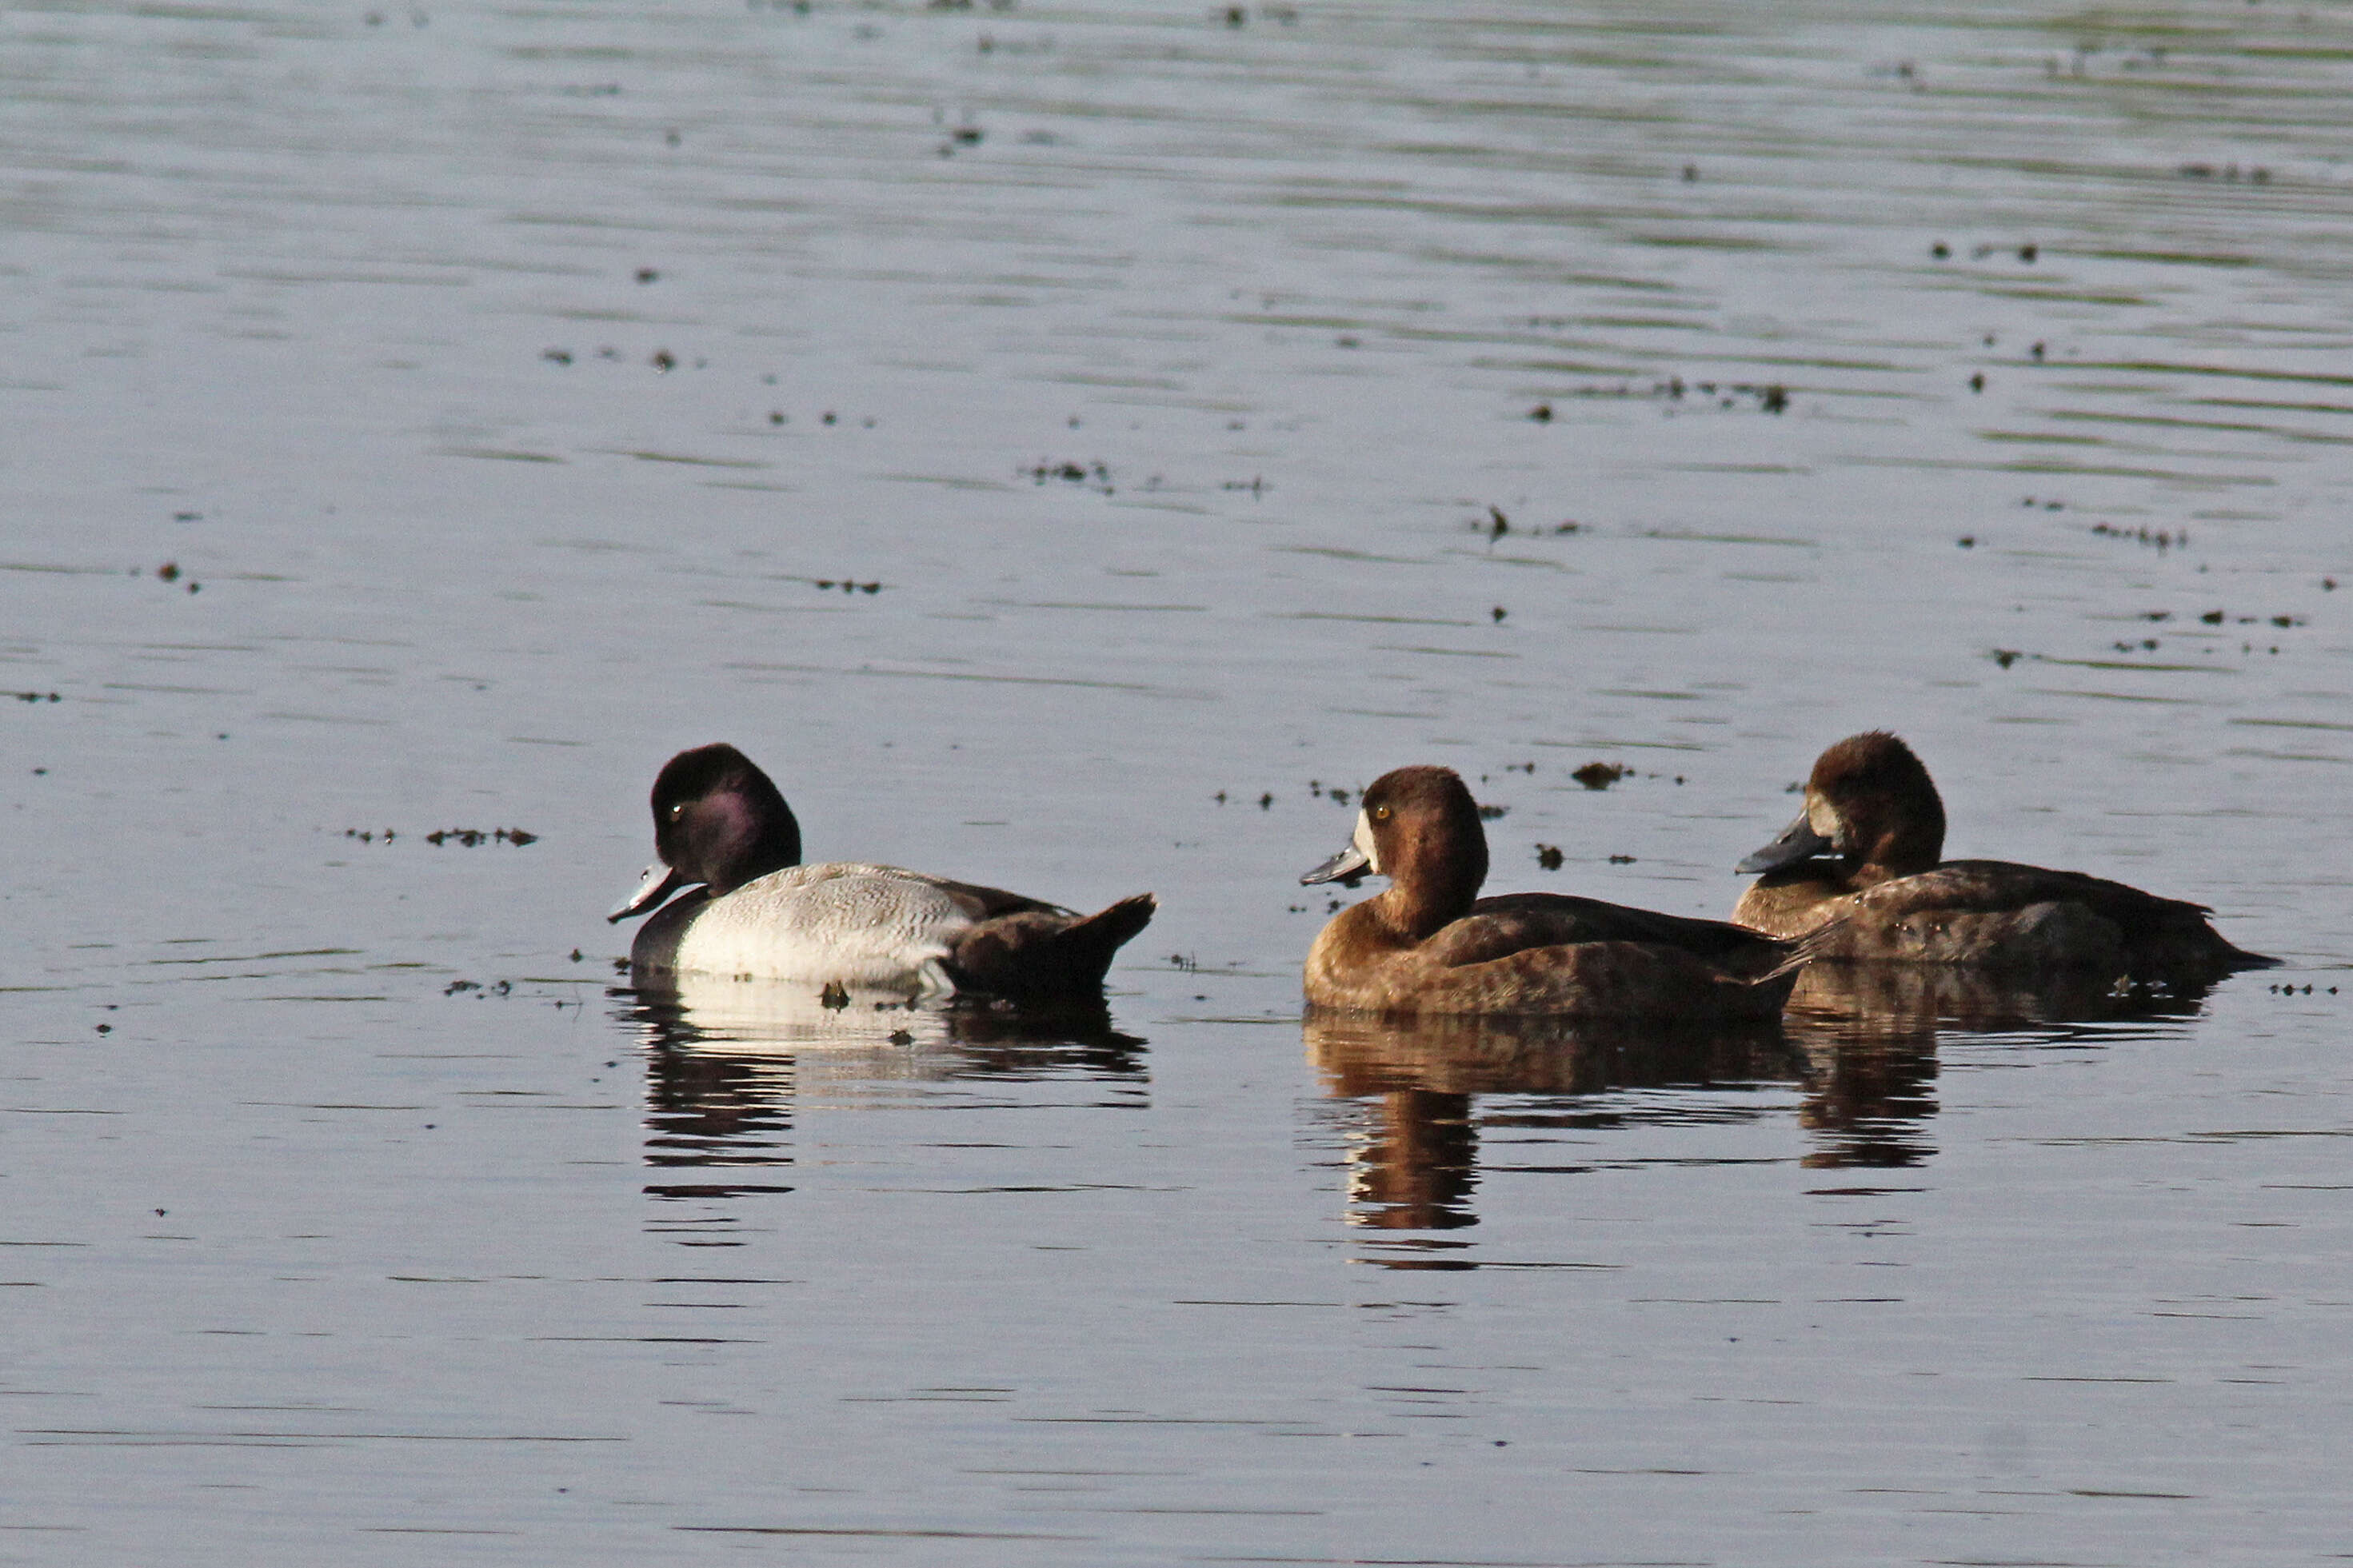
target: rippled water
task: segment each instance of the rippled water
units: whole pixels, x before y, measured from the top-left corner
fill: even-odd
[[[2320,1561],[2353,1552],[2345,792],[2353,755],[2349,14],[2316,6],[1145,5],[22,5],[0,29],[0,757],[9,833],[0,1242],[0,1559],[206,1563],[703,1561],[1672,1563]],[[2289,961],[2200,996],[2123,998],[1900,989],[1812,999],[1780,1034],[1696,1038],[1300,1024],[1296,963],[1330,903],[1294,880],[1346,837],[1356,789],[1401,762],[1451,763],[1493,805],[1494,880],[1719,915],[1821,745],[1874,724],[1911,738],[1944,785],[1955,850],[2075,866],[2212,904],[2232,940]],[[1149,887],[1164,905],[1092,1016],[832,1008],[750,985],[633,994],[601,917],[646,858],[645,786],[672,750],[728,738],[778,776],[818,856],[892,858],[1088,907]]]

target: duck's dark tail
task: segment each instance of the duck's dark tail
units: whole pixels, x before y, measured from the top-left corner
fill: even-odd
[[[1124,899],[1085,918],[1028,910],[983,921],[965,933],[952,953],[949,963],[960,987],[1014,998],[1063,996],[1099,989],[1116,951],[1147,926],[1157,908],[1155,896],[1146,892]]]
[[[2209,927],[2203,927],[2202,933],[2207,941],[2195,945],[2193,962],[2179,966],[2186,968],[2204,967],[2218,975],[2244,970],[2282,966],[2284,960],[2240,949]]]

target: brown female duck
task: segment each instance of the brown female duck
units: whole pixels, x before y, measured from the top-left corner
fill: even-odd
[[[2278,962],[2234,948],[2207,922],[2208,908],[2083,874],[2000,861],[1940,859],[1947,818],[1926,769],[1903,742],[1889,732],[1869,731],[1838,742],[1818,758],[1805,789],[1805,810],[1779,837],[1739,863],[1738,871],[1766,873],[1737,900],[1735,921],[1774,936],[1797,938],[1837,920],[1841,929],[1818,942],[1816,956],[1837,960],[1975,965],[2032,971],[2101,970],[2138,976],[2215,974]]]
[[[1579,898],[1532,893],[1478,899],[1489,866],[1478,807],[1458,774],[1442,767],[1417,766],[1388,772],[1366,790],[1350,847],[1301,879],[1309,884],[1377,875],[1390,879],[1388,889],[1338,914],[1317,937],[1304,965],[1305,997],[1314,1007],[1398,1015],[1531,1014],[1705,1020],[1776,1018],[1794,981],[1799,948],[1727,923],[1672,916]]]

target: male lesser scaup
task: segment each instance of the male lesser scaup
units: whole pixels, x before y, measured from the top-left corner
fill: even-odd
[[[1443,767],[1416,766],[1388,772],[1366,790],[1350,847],[1301,879],[1307,885],[1373,874],[1389,878],[1390,889],[1340,913],[1320,932],[1306,961],[1303,984],[1311,1006],[1386,1014],[1545,1014],[1582,1016],[1732,1020],[1778,1017],[1801,955],[1794,946],[1727,923],[1656,913],[1576,897],[1535,893],[1477,898],[1489,865],[1479,809],[1458,774]]]
[[[1938,793],[1915,753],[1894,734],[1872,731],[1838,742],[1818,758],[1805,789],[1805,810],[1779,837],[1739,863],[1737,871],[1765,873],[1736,902],[1734,921],[1771,935],[1796,938],[1836,919],[1844,923],[1820,944],[1820,958],[1978,965],[2033,971],[2105,970],[2117,974],[2217,973],[2278,962],[2238,950],[2207,923],[2208,908],[2079,873],[1991,860],[1940,861],[1946,821]]]
[[[682,752],[663,766],[650,792],[659,859],[634,894],[607,917],[614,921],[658,909],[632,943],[631,964],[638,973],[693,973],[911,993],[975,991],[1007,996],[1067,995],[1098,988],[1115,951],[1146,925],[1157,906],[1151,893],[1134,895],[1088,917],[1029,898],[892,867],[863,863],[802,864],[798,824],[774,783],[739,751],[723,742]],[[664,905],[681,888],[694,890]]]

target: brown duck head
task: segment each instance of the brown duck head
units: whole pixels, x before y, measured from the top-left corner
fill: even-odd
[[[1807,780],[1804,812],[1773,841],[1738,863],[1739,873],[1772,872],[1817,857],[1841,860],[1849,879],[1866,883],[1926,870],[1940,862],[1946,822],[1941,800],[1926,769],[1907,745],[1891,732],[1867,731],[1839,741],[1820,754]]]
[[[1395,925],[1419,941],[1469,912],[1488,871],[1488,852],[1478,806],[1460,777],[1451,769],[1424,765],[1400,768],[1384,774],[1365,791],[1350,846],[1302,878],[1303,884],[1355,879],[1367,874],[1388,877],[1393,885],[1378,900]]]

